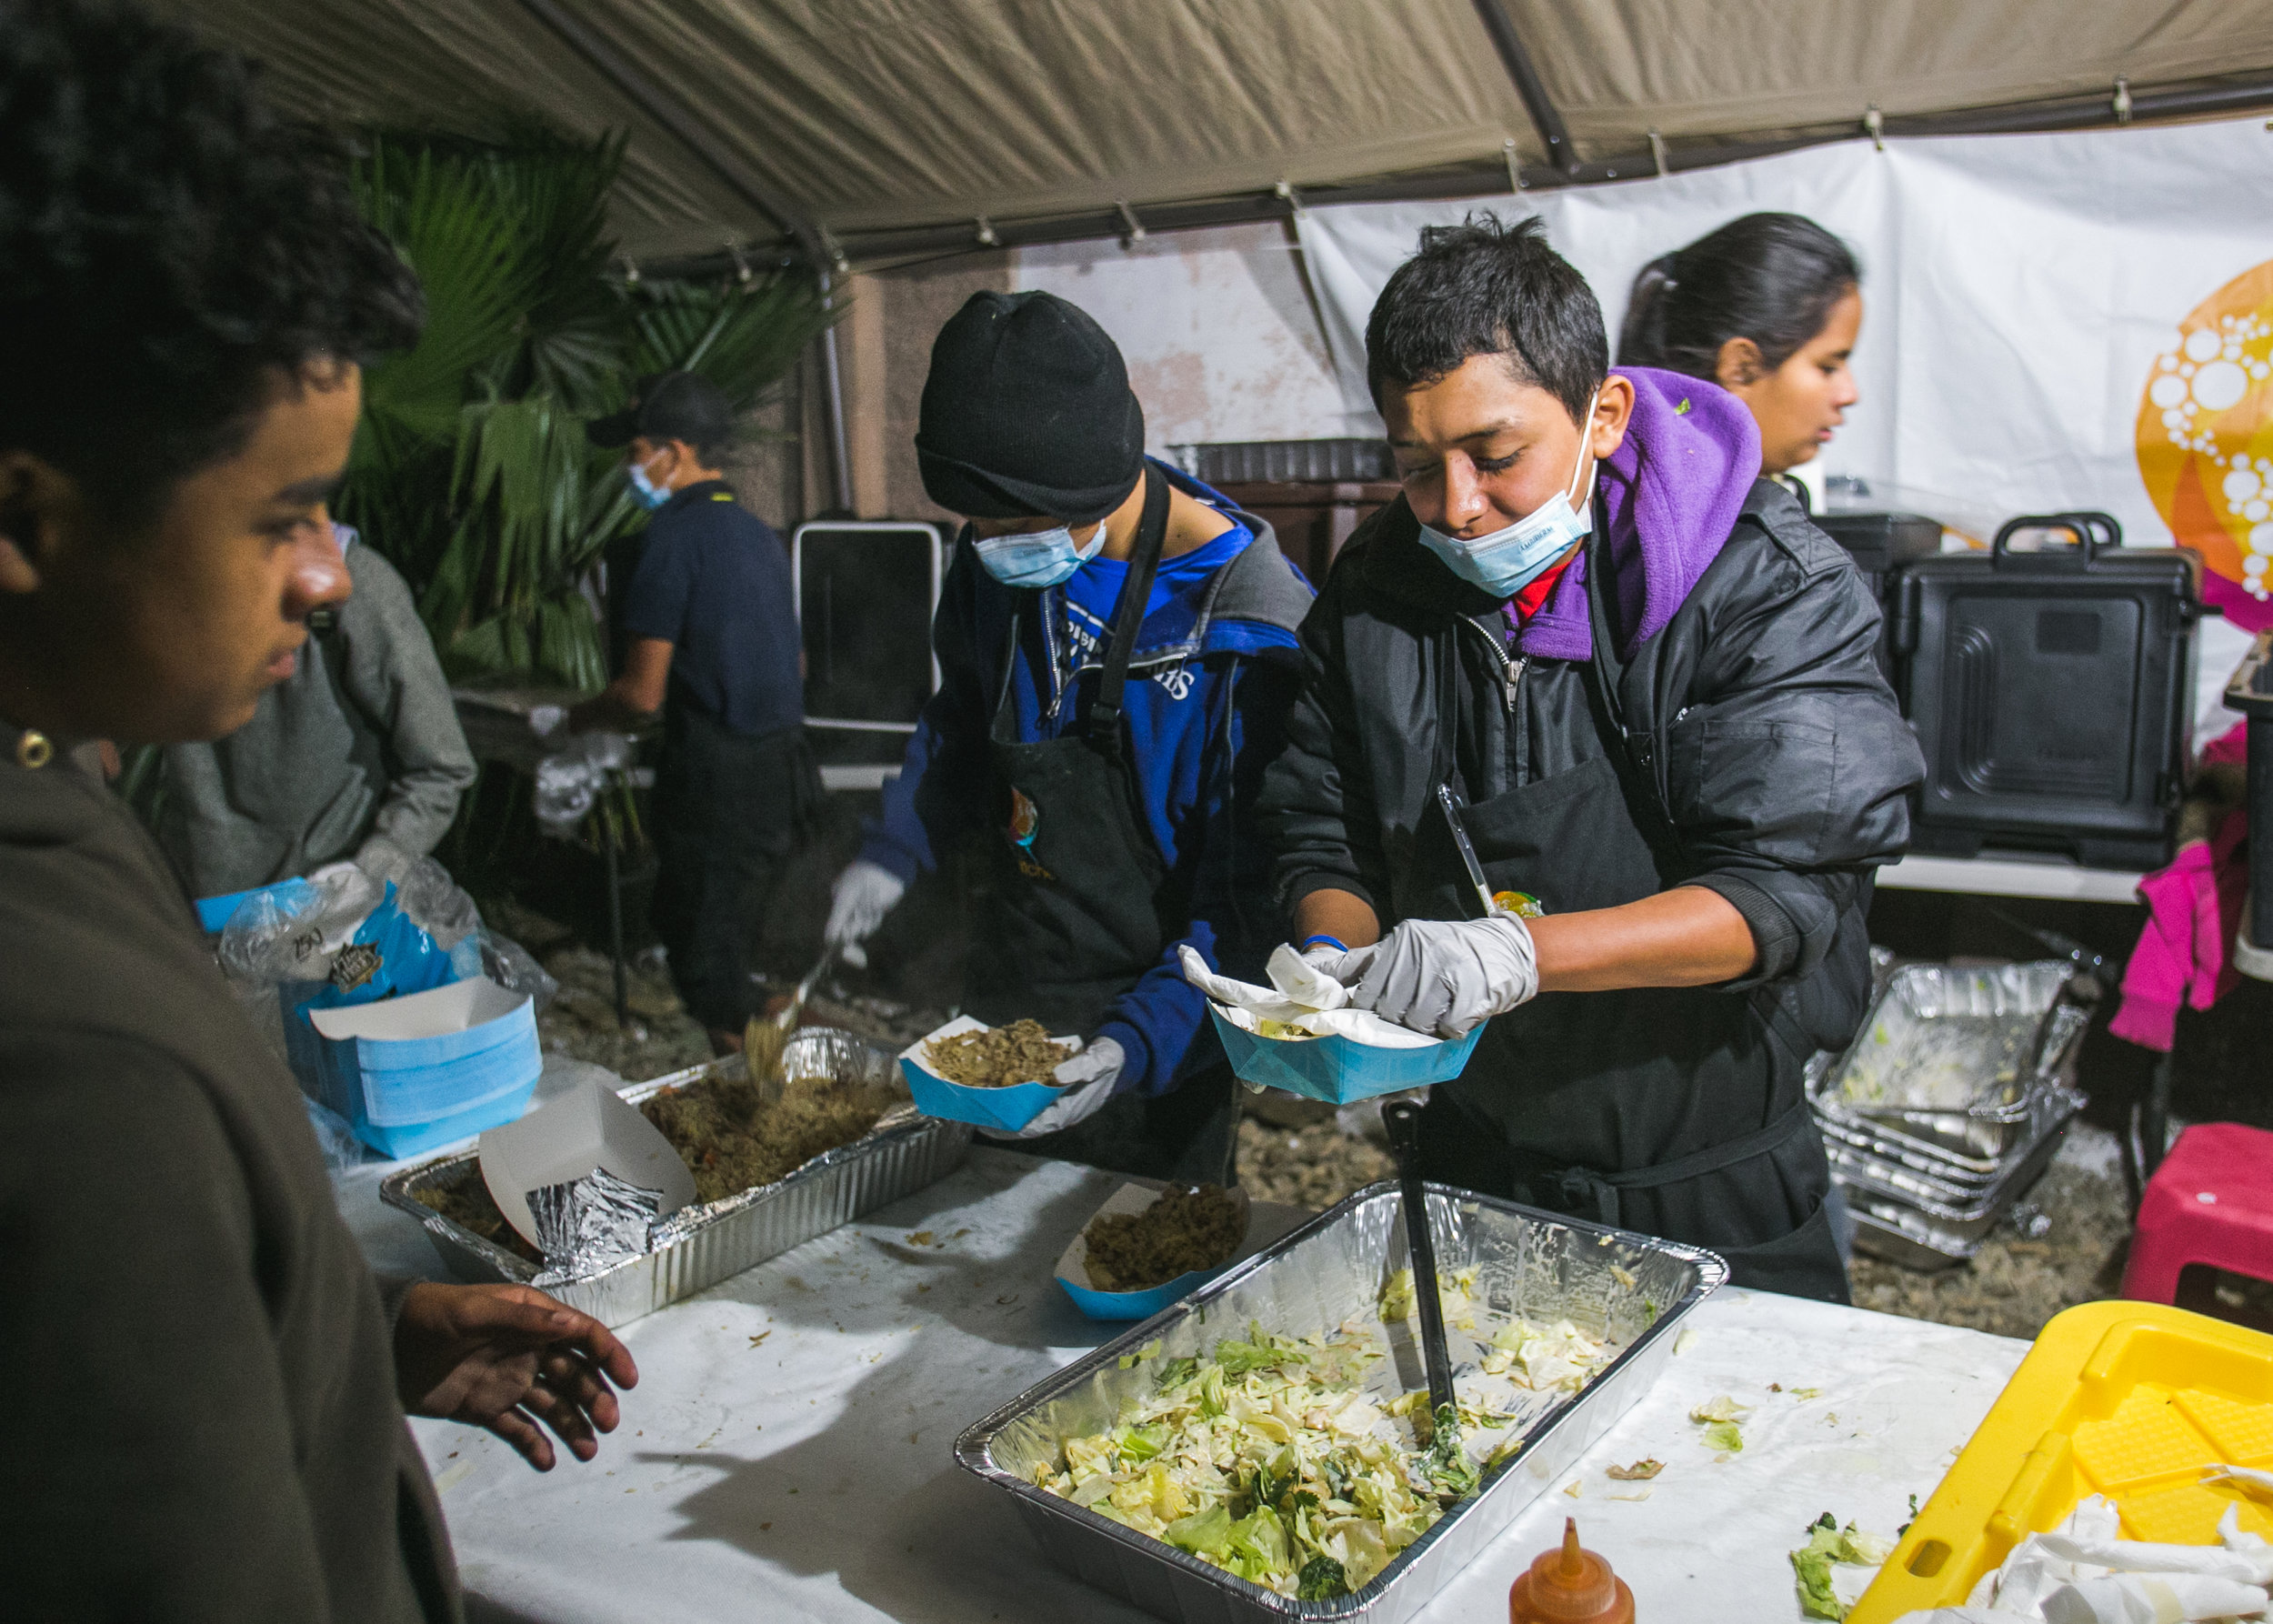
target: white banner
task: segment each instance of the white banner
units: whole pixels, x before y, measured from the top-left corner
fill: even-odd
[[[1554,245],[1587,276],[1601,298],[1613,345],[1633,276],[1647,261],[1748,211],[1780,210],[1807,215],[1850,243],[1863,262],[1866,317],[1853,367],[1864,398],[1818,460],[1825,474],[1847,474],[1938,496],[1944,521],[1969,533],[2016,514],[2082,507],[2113,512],[2135,545],[2181,541],[2200,550],[2215,575],[2208,590],[2244,624],[2273,624],[2273,134],[2258,116],[2218,124],[2088,133],[1848,143],[1715,170],[1531,195],[1314,210],[1299,222],[1301,242],[1347,405],[1365,406],[1363,327],[1376,295],[1427,225],[1458,221],[1471,207],[1543,216]],[[2230,636],[2204,651],[2206,667],[2229,669]]]

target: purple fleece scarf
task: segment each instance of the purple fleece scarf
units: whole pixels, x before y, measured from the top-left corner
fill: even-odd
[[[1655,368],[1620,367],[1635,392],[1635,406],[1620,447],[1597,470],[1597,485],[1613,574],[1622,657],[1627,658],[1667,625],[1724,545],[1762,465],[1757,426],[1743,403],[1714,384]],[[1517,647],[1527,656],[1572,661],[1589,659],[1593,650],[1586,592],[1587,555],[1582,552],[1567,569],[1547,603],[1517,633]]]

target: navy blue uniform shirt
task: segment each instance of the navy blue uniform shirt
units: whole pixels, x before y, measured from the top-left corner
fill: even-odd
[[[691,706],[738,734],[754,737],[802,724],[802,682],[797,666],[801,642],[786,551],[772,528],[740,506],[722,481],[706,481],[683,488],[655,514],[646,532],[646,546],[630,583],[620,623],[626,637],[664,638],[674,645],[666,706]]]

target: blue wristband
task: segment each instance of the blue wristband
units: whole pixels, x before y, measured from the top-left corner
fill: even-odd
[[[1346,953],[1350,950],[1346,944],[1337,937],[1325,934],[1315,934],[1302,940],[1298,950],[1306,951],[1313,946],[1322,944],[1330,946],[1338,951]]]

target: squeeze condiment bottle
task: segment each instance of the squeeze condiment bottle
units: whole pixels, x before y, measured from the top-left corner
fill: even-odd
[[[1574,1519],[1567,1519],[1565,1537],[1559,1549],[1542,1553],[1513,1584],[1509,1595],[1509,1624],[1634,1624],[1634,1599],[1627,1586],[1616,1577],[1605,1559],[1580,1547]]]

